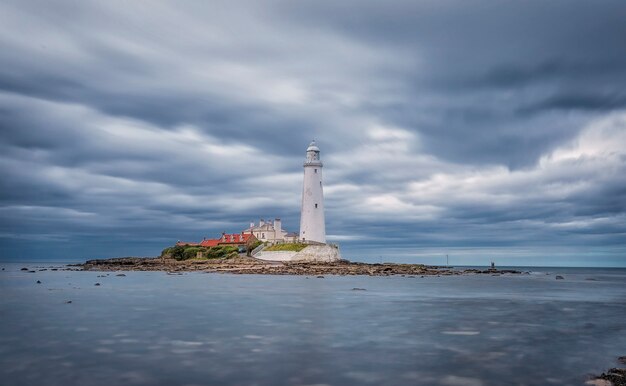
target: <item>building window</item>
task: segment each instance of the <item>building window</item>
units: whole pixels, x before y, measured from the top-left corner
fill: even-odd
[[[314,169],[314,172],[317,173],[317,169]]]
[[[263,232],[261,238],[265,239],[263,238],[265,238],[265,234]]]
[[[318,208],[318,204],[316,202],[315,207],[316,208]]]
[[[322,186],[322,182],[320,180],[320,188]]]

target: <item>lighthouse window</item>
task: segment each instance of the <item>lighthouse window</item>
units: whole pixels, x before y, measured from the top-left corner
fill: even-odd
[[[318,204],[316,202],[315,207],[316,208],[318,208]]]

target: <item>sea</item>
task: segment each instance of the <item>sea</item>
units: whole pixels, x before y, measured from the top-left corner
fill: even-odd
[[[562,268],[519,268],[524,274],[406,277],[330,276],[279,276],[196,273],[173,275],[161,272],[115,272],[51,271],[52,263],[4,263],[0,272],[0,386],[82,385],[436,385],[461,386],[514,385],[582,385],[591,376],[618,365],[615,359],[626,354],[626,269]]]

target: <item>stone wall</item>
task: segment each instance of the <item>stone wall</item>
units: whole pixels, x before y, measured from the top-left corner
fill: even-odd
[[[295,255],[299,253],[294,251],[261,251],[254,255],[255,258],[263,260],[274,261],[291,261]]]
[[[292,261],[310,261],[331,262],[340,260],[341,258],[340,252],[338,248],[327,244],[322,245],[311,245],[305,248],[292,257]]]
[[[257,253],[254,257],[262,260],[275,261],[296,261],[327,262],[331,262],[340,260],[341,256],[338,248],[326,244],[321,245],[310,245],[298,252],[290,251],[265,251],[263,250]]]

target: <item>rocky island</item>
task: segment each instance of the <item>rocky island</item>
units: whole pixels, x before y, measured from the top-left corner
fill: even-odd
[[[320,149],[313,140],[306,149],[302,195],[300,223],[300,233],[292,234],[283,230],[281,220],[277,218],[271,223],[261,219],[258,226],[253,222],[250,226],[239,233],[224,233],[218,238],[205,238],[198,242],[177,241],[175,245],[165,248],[159,258],[121,258],[90,260],[78,266],[85,270],[112,271],[126,270],[179,272],[196,271],[239,274],[298,275],[365,275],[376,276],[399,275],[411,276],[444,275],[521,273],[516,271],[501,271],[492,266],[489,270],[468,269],[463,271],[419,264],[372,264],[352,262],[342,259],[338,244],[327,243],[326,236],[322,172],[323,166],[320,156]]]
[[[511,270],[500,270],[493,268],[483,270],[477,269],[454,270],[446,267],[428,266],[420,264],[372,263],[351,262],[346,260],[342,260],[335,262],[274,262],[261,260],[245,256],[211,259],[195,259],[179,260],[162,257],[153,258],[147,257],[131,257],[89,260],[77,266],[84,270],[95,271],[164,271],[170,273],[192,272],[196,271],[215,273],[280,275],[306,275],[310,276],[329,275],[361,275],[378,276],[401,275],[409,276],[479,274],[491,274],[496,275],[506,273],[518,274],[522,272]]]

